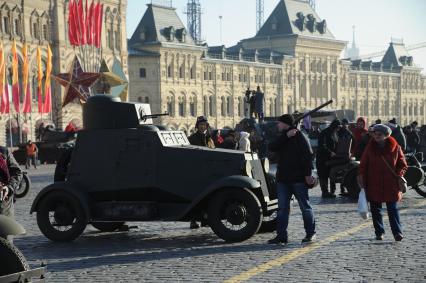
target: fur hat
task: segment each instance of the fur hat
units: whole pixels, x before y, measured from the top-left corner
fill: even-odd
[[[289,114],[285,114],[281,116],[278,119],[278,121],[286,124],[290,126],[292,126],[294,123],[294,119],[293,115]]]
[[[384,134],[385,136],[389,137],[391,135],[392,131],[389,127],[383,124],[376,124],[374,127],[374,132],[380,132]]]

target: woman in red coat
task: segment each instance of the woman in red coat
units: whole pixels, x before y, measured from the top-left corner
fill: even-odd
[[[390,137],[391,129],[383,124],[374,125],[374,131],[373,138],[369,143],[362,156],[359,171],[359,181],[361,186],[365,188],[370,207],[377,240],[383,240],[384,231],[382,215],[382,202],[386,203],[390,223],[392,232],[396,241],[401,241],[403,237],[398,208],[396,203],[402,198],[402,194],[399,190],[398,181],[397,177],[391,172],[389,167],[385,163],[384,158],[396,175],[403,176],[407,168],[407,164],[402,150],[394,138]]]

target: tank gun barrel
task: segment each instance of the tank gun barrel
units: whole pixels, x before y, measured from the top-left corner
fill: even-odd
[[[140,120],[144,122],[146,122],[147,119],[151,119],[156,118],[163,116],[169,116],[169,113],[167,112],[160,114],[155,114],[145,115],[141,116]]]
[[[299,122],[308,116],[313,115],[311,114],[315,113],[324,108],[334,102],[332,101],[334,100],[330,100],[309,111],[300,117],[296,118],[293,126],[296,127],[298,126]]]

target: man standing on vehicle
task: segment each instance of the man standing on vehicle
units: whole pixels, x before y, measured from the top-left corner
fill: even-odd
[[[37,169],[36,163],[37,161],[36,159],[38,150],[37,146],[30,140],[29,140],[26,146],[26,169],[30,168],[31,164],[31,160],[32,161],[35,169]]]
[[[18,164],[13,156],[6,147],[0,146],[0,215],[8,216],[14,218],[13,196],[14,192],[18,187],[21,181],[22,177],[22,172]]]
[[[290,201],[293,194],[296,198],[302,213],[306,235],[302,243],[312,242],[315,238],[315,221],[313,211],[309,201],[308,189],[306,184],[310,185],[314,183],[314,179],[311,174],[313,167],[312,161],[313,155],[311,147],[306,137],[300,131],[291,128],[294,123],[294,119],[292,115],[286,114],[278,118],[278,131],[281,133],[276,140],[272,141],[269,145],[269,150],[278,154],[279,158],[276,175],[277,183],[278,208],[277,223],[277,236],[267,242],[271,244],[285,244],[289,241],[287,231],[290,209]]]

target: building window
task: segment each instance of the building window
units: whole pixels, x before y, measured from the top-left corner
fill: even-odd
[[[21,36],[21,28],[20,21],[19,19],[15,19],[14,21],[15,31],[15,35],[20,36]]]
[[[225,81],[226,77],[226,75],[223,71],[222,73],[222,81]]]
[[[181,67],[180,65],[179,72],[179,78],[184,78],[184,65],[182,65]]]
[[[227,106],[226,104],[227,108],[227,109],[226,113],[227,111],[227,116],[231,116],[232,114],[232,108],[231,97],[227,97],[227,102],[226,100],[227,104],[226,102]]]
[[[227,77],[227,81],[231,81],[231,74],[229,73],[226,74]]]
[[[146,69],[144,68],[140,68],[139,70],[139,74],[140,78],[146,78]]]
[[[189,107],[190,109],[189,108],[190,112],[190,115],[193,117],[195,117],[196,113],[195,115],[195,99],[193,98],[191,98]]]
[[[212,71],[209,71],[208,75],[209,74],[208,78],[209,80],[213,80],[212,73]]]
[[[221,97],[221,114],[223,117],[226,116],[226,110],[225,112],[226,108],[225,99],[224,97]]]
[[[39,34],[38,25],[37,23],[33,23],[33,36],[35,39],[39,39]]]
[[[142,97],[139,96],[137,99],[138,102],[141,103],[142,103]]]
[[[114,34],[112,30],[108,30],[107,33],[107,41],[109,49],[113,49],[114,47],[114,41],[113,34]]]
[[[149,97],[145,97],[145,101],[144,102],[148,104],[149,104]]]
[[[209,116],[213,116],[214,112],[213,109],[214,111],[213,106],[213,98],[214,97],[210,96],[208,101],[209,111]]]
[[[207,71],[204,71],[203,74],[203,79],[206,80],[207,80]]]
[[[167,73],[168,77],[172,77],[172,66],[170,65],[166,68],[168,68],[167,71]]]
[[[9,34],[10,33],[9,24],[9,19],[8,17],[4,17],[3,20],[3,30],[5,34]]]
[[[119,31],[115,31],[115,49],[117,50],[121,50],[120,45],[120,40]]]
[[[243,102],[241,98],[238,98],[238,113],[239,117],[242,117],[243,115],[243,110],[242,112],[243,106],[242,107],[243,103]]]
[[[190,72],[190,79],[195,79],[195,67],[193,67],[195,66],[191,67]]]
[[[206,96],[204,97],[203,98],[203,112],[204,116],[207,116],[208,112],[208,100]]]
[[[183,117],[184,115],[184,100],[181,96],[181,98],[179,98],[179,116]]]
[[[43,39],[47,41],[49,40],[49,37],[48,28],[47,24],[44,24],[43,27]]]
[[[167,100],[167,111],[169,114],[169,115],[173,116],[173,100],[170,96]]]

